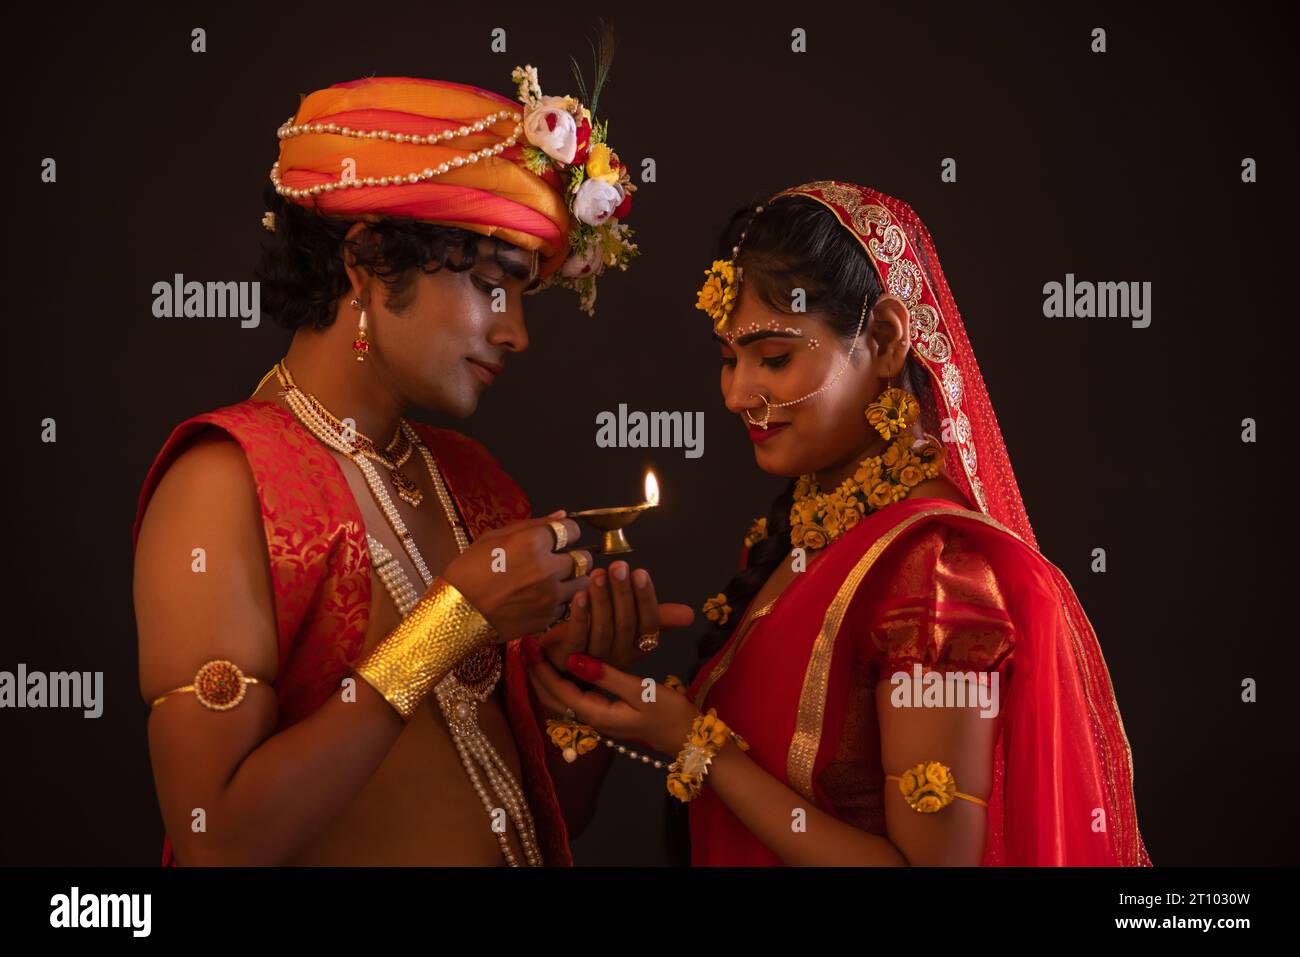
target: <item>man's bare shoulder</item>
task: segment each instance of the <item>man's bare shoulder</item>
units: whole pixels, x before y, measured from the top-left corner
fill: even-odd
[[[160,478],[147,506],[141,528],[141,541],[145,538],[150,525],[158,525],[158,515],[165,514],[170,523],[183,514],[192,513],[195,519],[208,514],[225,513],[224,518],[237,520],[250,502],[254,506],[253,517],[257,515],[257,492],[251,469],[242,447],[230,434],[218,429],[207,429],[196,436],[175,456]]]
[[[193,669],[194,661],[238,654],[243,667],[272,673],[276,665],[274,597],[256,486],[242,447],[226,432],[207,429],[183,448],[162,475],[144,513],[136,546],[133,586],[140,645],[141,687],[146,697]]]

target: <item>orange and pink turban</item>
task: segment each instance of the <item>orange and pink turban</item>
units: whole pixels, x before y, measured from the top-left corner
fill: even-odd
[[[423,221],[456,226],[541,252],[543,275],[557,270],[566,256],[570,218],[559,190],[520,164],[523,146],[511,137],[522,118],[522,106],[487,90],[449,82],[403,77],[376,77],[337,84],[304,97],[295,116],[280,130],[281,142],[277,173],[288,199],[327,215],[365,219],[377,216],[408,216]],[[465,128],[468,135],[448,136]],[[480,156],[482,150],[495,151],[495,155]]]
[[[571,97],[542,97],[532,67],[516,69],[521,103],[473,86],[419,78],[375,77],[336,84],[304,97],[295,115],[279,129],[280,151],[270,177],[286,200],[329,216],[368,220],[397,215],[457,227],[539,252],[541,276],[578,289],[587,308],[594,299],[594,277],[608,265],[623,267],[636,250],[628,229],[617,222],[628,210],[633,189],[625,170],[602,140],[604,131],[581,103]],[[584,178],[602,180],[586,190],[606,202],[574,206]],[[569,131],[568,148],[556,138]]]

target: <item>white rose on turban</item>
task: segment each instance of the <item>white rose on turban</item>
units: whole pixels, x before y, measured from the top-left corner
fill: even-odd
[[[568,165],[573,161],[577,148],[577,128],[574,118],[565,107],[569,101],[566,97],[544,96],[525,115],[523,126],[526,139],[533,145],[561,164]]]
[[[624,192],[618,186],[595,179],[586,179],[582,183],[574,199],[573,212],[579,220],[588,225],[597,226],[605,222],[622,201]]]
[[[599,272],[599,268],[601,264],[601,251],[599,243],[589,243],[585,250],[571,254],[561,267],[559,272],[562,276],[575,278]]]

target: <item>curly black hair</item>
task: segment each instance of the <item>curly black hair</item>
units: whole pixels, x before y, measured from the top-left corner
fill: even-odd
[[[350,288],[342,254],[346,244],[358,266],[367,269],[386,285],[386,308],[400,313],[413,298],[416,268],[429,275],[445,267],[459,273],[475,266],[484,236],[461,228],[427,223],[407,217],[388,217],[368,224],[368,229],[352,241],[344,238],[356,220],[324,216],[285,199],[268,182],[263,197],[275,219],[275,229],[262,244],[254,276],[260,283],[262,311],[290,330],[308,327],[322,331],[334,321],[338,299]],[[514,246],[493,236],[494,256]]]

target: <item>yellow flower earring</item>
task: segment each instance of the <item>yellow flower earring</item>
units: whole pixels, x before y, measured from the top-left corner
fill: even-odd
[[[889,440],[900,434],[909,430],[920,414],[919,403],[913,395],[905,390],[889,386],[881,392],[877,398],[867,405],[864,413],[867,423],[885,439]]]

